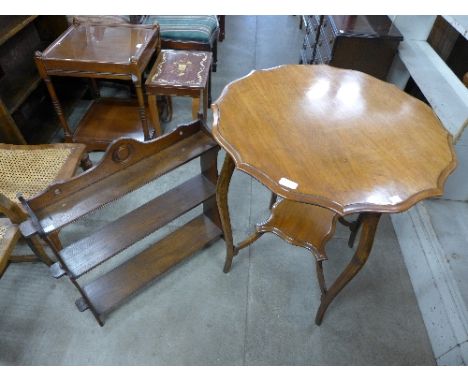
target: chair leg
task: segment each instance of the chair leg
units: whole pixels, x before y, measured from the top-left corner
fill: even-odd
[[[159,119],[159,112],[157,104],[157,99],[156,95],[152,94],[148,94],[148,105],[150,118],[150,122],[151,122],[155,131],[155,135],[157,136],[161,136],[162,132]]]
[[[217,41],[216,39],[213,43],[212,49],[213,57],[212,71],[215,72],[217,71]]]
[[[172,97],[170,96],[163,96],[164,103],[165,101],[165,106],[161,114],[161,120],[164,122],[170,122],[172,119],[173,114]]]
[[[86,152],[85,152],[80,162],[80,167],[85,171],[89,169],[93,166],[92,162],[89,157],[89,154]]]
[[[196,120],[198,118],[198,114],[200,109],[200,97],[193,97],[192,100],[192,120]]]

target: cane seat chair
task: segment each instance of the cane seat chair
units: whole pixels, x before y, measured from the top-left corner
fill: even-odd
[[[28,261],[36,261],[38,258],[48,265],[52,264],[40,240],[35,236],[26,242],[34,252],[35,256],[13,256],[12,252],[19,235],[16,225],[27,219],[27,215],[16,196],[20,194],[26,198],[30,198],[46,189],[52,183],[69,179],[73,176],[79,163],[85,169],[89,168],[91,163],[86,152],[86,146],[82,144],[67,144],[21,145],[4,144],[0,143],[0,214],[4,216],[0,220],[0,277],[3,273],[9,262]],[[57,234],[52,240],[60,246]]]

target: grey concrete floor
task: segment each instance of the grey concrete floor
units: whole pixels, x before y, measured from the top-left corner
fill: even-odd
[[[104,327],[99,327],[89,311],[79,313],[73,302],[80,296],[68,279],[53,279],[44,265],[37,263],[12,264],[0,281],[0,364],[5,365],[433,365],[434,357],[390,220],[384,215],[378,230],[373,252],[364,269],[345,289],[331,305],[321,326],[313,324],[320,297],[313,258],[306,250],[289,245],[270,233],[237,255],[229,275],[222,272],[225,253],[224,241],[220,240],[169,272],[109,316]],[[226,40],[219,45],[218,72],[213,75],[213,97],[214,101],[227,83],[255,69],[298,62],[302,34],[298,27],[298,18],[293,16],[227,16]],[[198,170],[198,163],[190,163],[63,230],[62,239],[65,244],[100,226],[189,177]],[[245,174],[235,171],[229,193],[234,239],[239,240],[252,231],[254,223],[268,215],[269,190]],[[340,272],[353,253],[346,245],[347,231],[340,227],[327,248],[330,260],[325,264],[326,276],[331,279]],[[194,211],[133,246],[105,266],[113,266],[184,223]],[[165,132],[190,119],[190,99],[176,99],[173,122],[164,126]],[[18,252],[27,251],[23,246],[18,246]]]
[[[443,248],[443,251],[446,257],[445,259],[456,283],[466,306],[468,306],[468,280],[466,276],[468,273],[468,258],[466,249],[468,246],[468,224],[466,218],[468,215],[468,202],[454,201],[439,199],[434,199],[425,201],[425,206],[429,214],[439,241]]]

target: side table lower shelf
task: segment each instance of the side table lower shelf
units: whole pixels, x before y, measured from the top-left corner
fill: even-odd
[[[88,151],[104,150],[116,139],[123,137],[144,141],[144,135],[137,102],[125,100],[105,98],[101,98],[94,101],[78,124],[73,135],[73,142],[86,144]],[[150,133],[152,137],[155,131],[150,128]],[[149,116],[149,110],[145,113]]]

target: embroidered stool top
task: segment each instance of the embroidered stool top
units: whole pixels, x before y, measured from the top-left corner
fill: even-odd
[[[171,88],[175,87],[179,88],[196,89],[200,89],[205,87],[209,76],[212,59],[212,53],[203,51],[167,50],[162,50],[150,74],[149,79],[146,83],[147,91],[151,91],[152,88]]]

